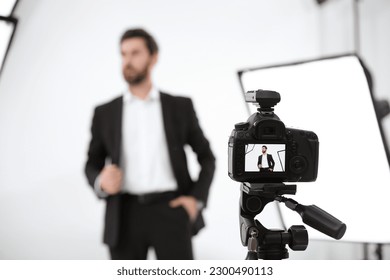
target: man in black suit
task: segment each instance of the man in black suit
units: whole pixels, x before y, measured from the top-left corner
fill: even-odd
[[[261,154],[258,158],[258,162],[257,164],[260,172],[273,172],[273,171],[275,164],[275,163],[271,154],[267,154],[267,146],[263,145],[262,148],[262,156]]]
[[[182,97],[176,97],[157,91],[152,82],[151,73],[158,57],[158,47],[153,37],[143,29],[129,29],[123,35],[120,42],[122,61],[122,73],[129,86],[123,95],[95,109],[91,131],[92,135],[85,170],[88,181],[98,196],[106,200],[104,241],[109,247],[112,259],[146,259],[148,248],[153,247],[158,259],[193,259],[191,239],[204,225],[201,211],[206,206],[209,189],[215,169],[215,160],[209,144],[199,125],[191,99]],[[197,180],[193,182],[189,174],[184,147],[188,143],[197,155],[201,169]]]

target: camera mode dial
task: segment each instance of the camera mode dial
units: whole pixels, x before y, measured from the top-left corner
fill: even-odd
[[[290,161],[289,168],[290,166],[290,171],[294,173],[295,174],[301,174],[306,171],[307,165],[307,163],[305,158],[301,156],[294,156]]]

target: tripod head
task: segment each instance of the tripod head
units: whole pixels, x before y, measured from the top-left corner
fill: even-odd
[[[335,239],[341,239],[346,230],[346,225],[325,211],[314,205],[306,206],[300,204],[292,199],[286,198],[282,195],[288,194],[293,195],[296,193],[296,185],[286,185],[283,183],[241,183],[240,210],[240,229],[241,241],[243,245],[248,247],[248,254],[246,259],[285,259],[290,257],[286,247],[287,243],[291,249],[297,251],[303,251],[307,248],[308,242],[308,234],[306,228],[301,225],[295,225],[286,230],[270,230],[263,226],[259,221],[254,219],[256,215],[262,212],[265,206],[270,202],[274,201],[283,202],[290,209],[297,212],[301,216],[304,223]]]

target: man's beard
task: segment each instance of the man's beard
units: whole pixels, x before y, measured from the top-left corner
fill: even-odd
[[[148,74],[147,67],[147,65],[145,68],[138,72],[132,75],[127,73],[126,72],[127,69],[132,69],[134,72],[134,68],[131,66],[127,66],[126,69],[123,70],[123,74],[124,78],[128,83],[130,85],[137,85],[141,83],[146,79]]]

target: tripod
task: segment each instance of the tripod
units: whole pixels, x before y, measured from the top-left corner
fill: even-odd
[[[289,255],[286,245],[288,244],[291,249],[295,251],[303,251],[307,248],[308,242],[308,234],[306,228],[302,225],[296,225],[292,226],[287,230],[274,230],[268,229],[262,225],[259,221],[254,219],[256,215],[262,212],[264,208],[269,202],[276,201],[283,202],[290,209],[300,214],[304,223],[337,240],[343,237],[346,230],[346,225],[325,211],[314,205],[306,206],[300,204],[292,199],[286,198],[282,195],[288,194],[293,195],[296,193],[296,185],[286,185],[283,183],[245,183],[241,183],[240,210],[240,231],[241,241],[243,245],[248,247],[248,254],[246,258],[248,260],[264,259],[268,260],[287,259]]]

